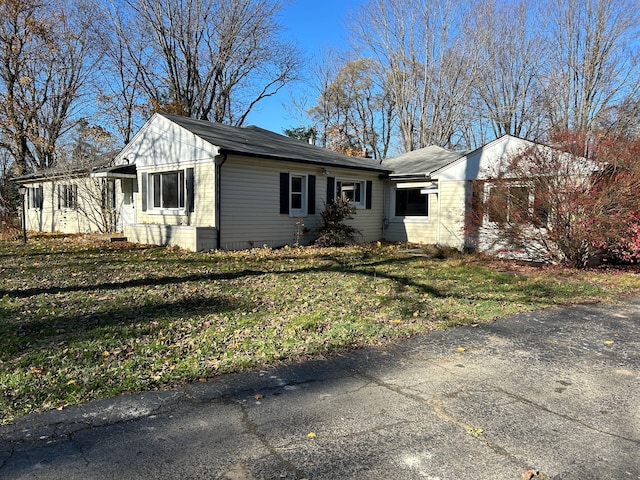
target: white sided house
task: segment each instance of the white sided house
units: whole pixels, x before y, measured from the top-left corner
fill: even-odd
[[[113,172],[110,178],[89,175],[90,173],[110,163],[108,159],[93,162],[82,167],[71,168],[59,167],[23,176],[16,179],[26,188],[24,201],[26,229],[31,231],[71,233],[103,233],[121,230],[122,226],[119,210],[124,200],[121,190],[117,188],[116,175],[123,181],[132,182],[135,178],[135,171],[128,167]]]
[[[486,189],[491,187],[484,182],[502,159],[516,155],[538,145],[532,142],[511,136],[505,135],[469,153],[453,152],[434,145],[385,160],[382,164],[394,170],[389,176],[389,195],[386,204],[385,231],[384,238],[388,241],[399,241],[420,244],[434,244],[469,250],[483,249],[489,244],[481,236],[481,231],[473,221],[474,196],[487,195]]]
[[[175,245],[191,250],[234,249],[311,243],[322,223],[321,216],[325,203],[339,196],[347,196],[358,210],[351,224],[362,232],[361,242],[375,241],[382,237],[384,179],[391,171],[372,159],[347,156],[256,127],[235,127],[171,115],[155,114],[116,157],[116,167],[101,173],[106,177],[130,165],[135,165],[136,182],[122,182],[123,195],[132,201],[123,203],[121,215],[124,234],[129,241],[146,244]]]
[[[356,215],[348,222],[362,233],[359,241],[368,242],[380,240],[449,246],[459,249],[484,249],[488,244],[481,236],[488,230],[470,226],[475,196],[488,194],[487,173],[502,160],[537,145],[512,136],[504,136],[466,154],[431,146],[379,162],[369,158],[347,156],[256,127],[235,127],[173,115],[155,114],[107,167],[73,172],[43,172],[16,179],[28,187],[26,205],[27,229],[39,231],[82,232],[122,232],[130,242],[145,244],[176,246],[195,251],[213,249],[237,250],[264,246],[307,245],[316,238],[325,204],[339,197],[347,197],[356,208]]]

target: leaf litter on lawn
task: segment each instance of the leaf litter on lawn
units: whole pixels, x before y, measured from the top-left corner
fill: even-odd
[[[631,273],[584,272],[561,270],[562,282],[557,282],[558,268],[511,269],[508,263],[487,262],[476,256],[458,256],[446,260],[407,256],[401,245],[362,245],[338,249],[308,247],[276,249],[262,248],[239,252],[188,252],[177,249],[86,241],[74,236],[71,240],[44,237],[31,240],[26,246],[16,242],[0,242],[0,271],[11,274],[0,288],[0,388],[4,393],[0,401],[0,422],[7,423],[20,415],[122,393],[161,388],[185,382],[200,381],[216,374],[245,370],[372,345],[380,345],[438,328],[485,321],[520,311],[578,301],[609,300],[638,290],[639,280]]]

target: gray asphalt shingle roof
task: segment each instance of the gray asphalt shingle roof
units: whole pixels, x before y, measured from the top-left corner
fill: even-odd
[[[455,152],[433,145],[420,149],[416,150],[394,157],[385,160],[381,163],[387,167],[392,169],[394,174],[403,175],[419,174],[421,175],[425,174],[429,175],[443,167],[448,165],[462,157],[463,153]]]
[[[391,169],[376,160],[362,157],[353,157],[341,154],[254,126],[238,127],[174,115],[163,114],[164,117],[208,142],[220,148],[222,153],[229,153],[323,165],[328,166],[339,166],[374,171],[382,173],[390,173]]]

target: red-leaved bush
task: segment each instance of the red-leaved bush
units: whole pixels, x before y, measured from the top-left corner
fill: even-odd
[[[529,258],[583,267],[592,263],[594,259],[618,262],[640,262],[640,140],[606,135],[588,135],[572,132],[566,132],[553,137],[553,148],[537,145],[501,160],[487,176],[481,208],[482,221],[477,221],[486,237],[493,238],[494,250],[523,251]]]

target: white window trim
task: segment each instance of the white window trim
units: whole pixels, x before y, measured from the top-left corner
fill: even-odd
[[[437,192],[435,190],[426,194],[427,198],[427,216],[395,216],[396,208],[396,190],[420,189],[423,190],[428,187],[425,185],[418,186],[414,185],[410,186],[394,186],[390,200],[390,212],[392,212],[389,221],[395,223],[407,223],[426,224],[430,223],[431,215],[429,214],[431,209],[431,200],[429,197]]]
[[[44,197],[44,191],[43,186],[39,185],[36,186],[31,186],[27,187],[28,189],[27,194],[27,198],[25,199],[26,205],[26,210],[34,210],[38,211],[41,210],[40,202],[36,201],[39,199],[35,196],[35,192],[39,190]],[[44,204],[44,199],[42,199],[42,204]],[[36,206],[32,206],[33,203]]]
[[[71,190],[71,193],[63,197],[64,201],[60,201],[60,206],[59,210],[64,211],[71,211],[78,210],[79,206],[79,202],[78,183],[60,183],[58,189],[62,187],[63,191],[66,190]],[[68,202],[69,198],[73,201]],[[60,195],[60,189],[57,194]],[[71,203],[71,205],[68,204]]]
[[[359,183],[361,186],[361,195],[360,202],[351,201],[350,203],[357,209],[366,209],[366,200],[367,196],[366,187],[367,181],[360,178],[336,177],[334,184],[335,196],[337,200],[339,195],[338,188],[338,182],[346,182]]]
[[[304,173],[296,172],[289,172],[289,186],[288,190],[289,200],[289,217],[308,217],[308,174]],[[295,209],[292,207],[293,203],[292,200],[293,190],[292,186],[294,177],[297,178],[302,178],[302,207],[299,209]]]
[[[149,215],[185,215],[187,211],[186,200],[186,169],[182,168],[178,169],[157,171],[152,171],[148,173],[147,196],[147,210],[145,213]],[[155,186],[154,179],[156,175],[170,174],[171,173],[178,173],[180,179],[180,173],[182,173],[183,183],[182,187],[183,189],[183,201],[185,205],[184,207],[169,208],[155,207],[154,202],[154,190]]]

